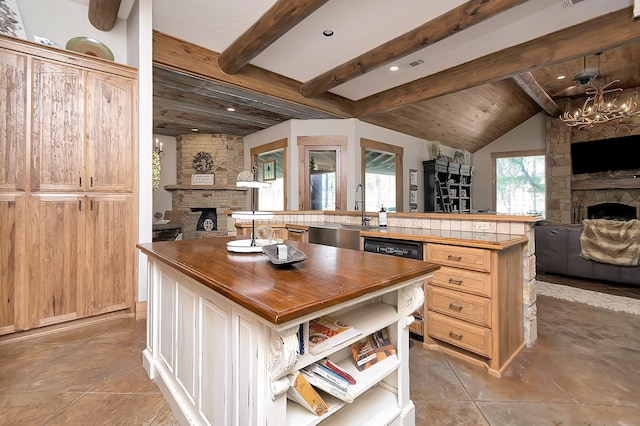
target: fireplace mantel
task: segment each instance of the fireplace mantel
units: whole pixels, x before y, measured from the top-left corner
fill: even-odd
[[[571,190],[587,190],[610,189],[640,189],[640,175],[630,175],[632,176],[605,177],[583,176],[571,176]]]
[[[192,190],[215,191],[237,191],[246,192],[248,188],[232,186],[212,185],[167,185],[163,188],[168,191],[185,190]]]

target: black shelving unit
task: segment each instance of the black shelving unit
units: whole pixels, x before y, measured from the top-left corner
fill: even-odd
[[[423,162],[425,199],[425,212],[470,213],[472,208],[472,183],[473,167],[437,159]]]

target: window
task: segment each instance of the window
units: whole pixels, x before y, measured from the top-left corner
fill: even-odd
[[[346,175],[345,173],[347,136],[300,136],[298,140],[299,154],[301,161],[300,173],[299,210],[346,210]]]
[[[253,194],[257,197],[256,203],[258,210],[267,211],[282,211],[286,209],[286,172],[287,168],[286,157],[286,153],[287,139],[277,141],[251,149],[250,154],[254,164],[257,166],[257,180],[262,182],[265,181],[272,183],[269,187],[260,189]]]
[[[545,158],[544,151],[522,151],[520,152],[498,153],[492,154],[494,174],[494,189],[495,211],[499,213],[516,215],[527,214],[545,214]]]
[[[403,165],[402,160],[403,148],[366,139],[361,139],[362,170],[364,170],[365,193],[366,211],[374,212],[380,210],[382,206],[391,211],[402,211],[402,175]]]

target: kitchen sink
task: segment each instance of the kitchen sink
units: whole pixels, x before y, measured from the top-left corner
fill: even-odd
[[[308,241],[311,243],[321,244],[336,247],[356,250],[360,250],[361,239],[360,236],[360,231],[367,230],[375,231],[382,228],[368,226],[344,224],[324,224],[320,225],[308,226]]]
[[[327,224],[329,225],[309,226],[308,229],[308,241],[311,243],[321,244],[336,247],[356,250],[360,250],[360,230],[347,228],[337,224]]]

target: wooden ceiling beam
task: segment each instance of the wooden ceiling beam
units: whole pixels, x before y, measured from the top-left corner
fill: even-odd
[[[369,72],[383,65],[422,49],[452,35],[494,16],[528,0],[471,0],[404,34],[326,72],[302,84],[301,93],[306,97],[314,97],[337,86]]]
[[[524,43],[497,52],[403,85],[375,94],[356,102],[356,117],[363,117],[380,112],[392,110],[409,104],[426,100],[512,77],[521,73],[531,71],[572,59],[621,46],[628,43],[640,41],[640,22],[633,22],[632,7],[628,7]]]
[[[525,72],[525,73],[517,75],[512,78],[516,84],[523,89],[525,93],[544,110],[551,116],[558,117],[561,113],[561,109],[546,91],[543,89],[530,72]]]
[[[228,74],[235,74],[279,38],[328,1],[329,0],[278,0],[265,14],[219,55],[218,61],[220,69]]]
[[[121,0],[89,0],[88,18],[91,24],[96,28],[102,31],[110,31],[114,26],[116,22],[119,9],[120,8]]]
[[[227,84],[231,86],[274,97],[329,113],[341,118],[353,118],[353,102],[340,96],[328,93],[316,98],[308,99],[299,94],[299,82],[251,65],[246,66],[240,73],[233,75],[226,74],[219,68],[218,63],[219,54],[203,47],[154,31],[153,36],[153,63],[164,68],[221,83]]]

